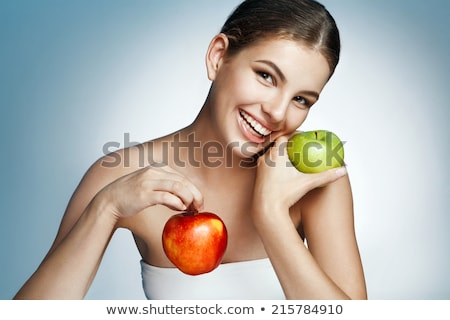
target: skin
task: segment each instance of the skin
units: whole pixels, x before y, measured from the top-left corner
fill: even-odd
[[[249,47],[232,57],[227,56],[228,39],[221,33],[212,40],[206,55],[207,76],[212,82],[211,90],[196,120],[189,126],[169,135],[130,149],[116,152],[115,157],[122,159],[127,151],[130,161],[128,165],[123,162],[112,168],[105,166],[108,156],[98,160],[86,173],[69,203],[56,238],[42,264],[16,295],[16,299],[79,299],[84,297],[91,284],[110,239],[117,228],[125,228],[131,231],[143,260],[152,265],[163,267],[174,267],[164,254],[161,242],[162,229],[168,218],[179,211],[187,209],[215,212],[225,221],[230,240],[222,263],[258,259],[269,257],[288,299],[366,299],[365,282],[354,231],[351,187],[345,169],[335,169],[317,174],[302,174],[291,166],[285,166],[288,160],[286,152],[280,152],[288,138],[303,122],[327,82],[330,72],[325,58],[317,51],[308,48],[301,43],[282,39],[265,39]],[[227,152],[224,158],[234,162],[222,161],[219,166],[192,165],[192,159],[202,162],[202,146],[211,141],[218,142]],[[272,133],[263,139],[247,127],[239,114],[244,110]],[[185,142],[194,133],[199,146],[195,148],[169,149],[166,158],[164,146],[178,139]],[[241,166],[242,161],[248,164],[249,155],[260,151],[273,142],[274,146],[252,165]],[[146,155],[151,152],[155,164],[167,159],[167,165],[143,164],[139,160],[142,152]],[[300,225],[307,239],[308,249],[299,234]],[[241,146],[245,144],[246,148],[224,148],[233,144]],[[183,160],[186,166],[176,165]]]

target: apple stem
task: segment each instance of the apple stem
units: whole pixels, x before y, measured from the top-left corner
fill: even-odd
[[[318,138],[318,133],[319,132],[315,131],[316,141]]]
[[[192,216],[199,212],[191,205],[190,204],[189,208],[185,209],[187,210],[182,213],[186,216]]]

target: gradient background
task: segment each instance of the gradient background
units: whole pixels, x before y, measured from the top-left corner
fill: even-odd
[[[207,45],[239,0],[151,1],[107,1],[12,0],[0,2],[0,104],[1,108],[0,257],[0,299],[10,299],[37,267],[54,239],[62,214],[71,195],[88,166],[103,154],[103,145],[111,140],[124,145],[124,134],[129,132],[131,140],[141,142],[163,135],[190,123],[196,116],[209,88],[203,61]],[[303,130],[324,128],[334,131],[346,142],[346,157],[354,191],[356,227],[367,280],[369,299],[450,299],[449,172],[449,106],[450,6],[448,0],[410,1],[323,0],[340,25],[343,47],[341,64],[304,126]],[[138,254],[130,234],[122,230],[115,233],[87,299],[143,299]]]

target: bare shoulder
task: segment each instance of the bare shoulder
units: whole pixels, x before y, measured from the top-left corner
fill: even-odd
[[[123,176],[145,167],[148,166],[148,161],[142,155],[148,147],[148,143],[145,143],[115,151],[100,158],[96,161],[93,164],[87,171],[76,190],[69,204],[69,207],[79,202],[83,204],[82,207],[86,207],[87,203],[103,188],[117,179]]]
[[[91,201],[101,189],[123,176],[131,173],[139,169],[148,165],[148,161],[141,161],[143,152],[146,152],[149,142],[131,147],[118,150],[101,157],[91,165],[82,178],[79,184],[73,194],[69,202],[60,225],[57,235],[52,247],[53,248],[60,242],[71,229]]]
[[[314,189],[301,199],[300,207],[302,226],[311,251],[316,256],[320,254],[331,256],[330,253],[335,245],[342,244],[341,249],[345,247],[352,246],[355,240],[353,201],[350,183],[348,176],[346,176],[321,188]]]
[[[348,175],[347,175],[323,187],[316,188],[303,197],[299,203],[303,215],[313,215],[314,212],[326,211],[330,213],[338,210],[342,213],[353,214],[353,200],[350,182]]]
[[[342,221],[344,216],[350,223],[353,218],[353,200],[350,182],[348,176],[344,177],[325,186],[314,189],[309,192],[296,203],[290,210],[291,219],[298,228],[303,239],[307,230],[311,238],[312,231],[319,230],[324,227],[324,224],[333,225],[333,219],[338,219]]]

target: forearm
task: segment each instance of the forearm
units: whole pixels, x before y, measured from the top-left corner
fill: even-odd
[[[93,201],[81,216],[78,221],[60,244],[49,253],[36,271],[16,295],[14,299],[80,299],[84,298],[95,275],[106,247],[111,237],[115,227],[115,219],[108,212],[107,204],[97,201]]]
[[[332,280],[320,267],[304,244],[290,218],[282,220],[278,214],[273,214],[278,210],[272,211],[272,214],[269,214],[264,218],[258,219],[255,224],[261,237],[268,255],[272,263],[287,298],[292,299],[350,299]],[[287,213],[283,216],[289,217]]]

